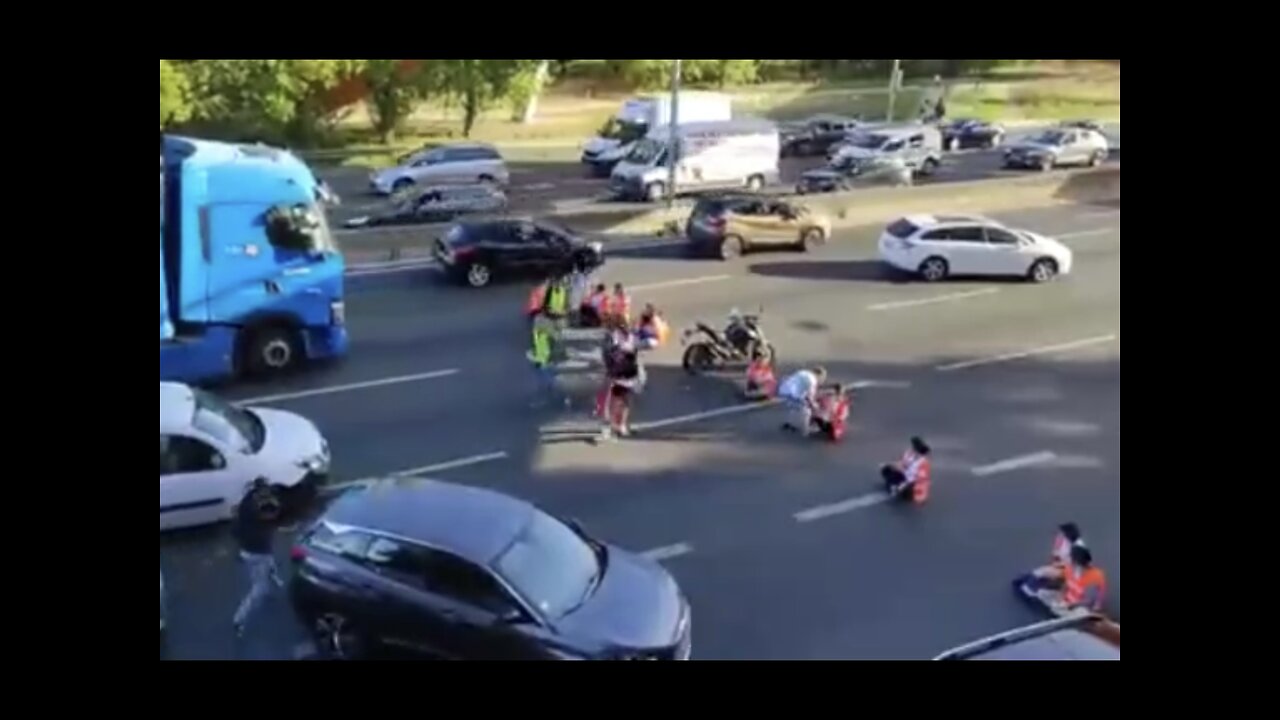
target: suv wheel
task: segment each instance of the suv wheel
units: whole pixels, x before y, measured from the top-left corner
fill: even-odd
[[[317,617],[313,623],[313,631],[317,648],[325,658],[340,660],[360,660],[367,656],[371,645],[357,627],[344,616],[338,613],[327,613]]]
[[[920,170],[920,174],[926,177],[934,175],[940,167],[939,161],[935,158],[930,157],[925,159],[922,164]]]
[[[746,190],[753,192],[758,192],[765,186],[765,181],[763,177],[759,175],[754,175],[746,180]]]
[[[730,235],[724,238],[720,244],[719,253],[722,260],[731,260],[744,254],[747,248],[747,243],[742,237]]]
[[[483,288],[489,285],[492,281],[492,271],[485,263],[478,261],[472,263],[468,268],[466,272],[466,280],[469,286],[473,288]]]
[[[655,182],[648,185],[645,192],[646,197],[649,202],[658,202],[664,199],[666,192],[666,187],[664,183],[660,182]]]
[[[1091,157],[1089,163],[1090,167],[1099,167],[1105,162],[1107,154],[1101,151],[1096,151]]]
[[[1046,156],[1040,159],[1038,167],[1043,172],[1048,172],[1054,169],[1055,162],[1053,156]]]
[[[930,257],[923,262],[918,271],[925,281],[932,283],[940,282],[945,279],[949,274],[949,265],[945,259],[938,257]]]
[[[394,195],[402,192],[413,186],[415,184],[413,180],[408,178],[400,178],[395,181],[392,186],[392,191]]]
[[[826,235],[820,228],[810,228],[803,232],[799,245],[799,249],[804,252],[808,252],[821,246],[826,243]]]

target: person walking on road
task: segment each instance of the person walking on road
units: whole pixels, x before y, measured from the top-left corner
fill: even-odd
[[[788,377],[780,386],[778,393],[788,409],[787,420],[783,425],[783,429],[797,432],[807,437],[813,433],[813,415],[815,410],[818,390],[826,380],[827,374],[824,368],[818,367],[811,370],[801,370]]]
[[[238,506],[233,528],[233,532],[239,548],[239,557],[247,572],[249,583],[249,589],[233,617],[233,626],[237,637],[242,637],[247,623],[252,615],[274,590],[282,589],[283,585],[274,556],[274,544],[276,532],[275,516],[279,513],[267,506],[275,503],[266,480],[260,478],[255,480]]]
[[[539,408],[556,399],[557,393],[555,372],[552,364],[554,322],[539,314],[534,320],[531,337],[531,347],[526,356],[534,369],[536,382],[533,408]]]

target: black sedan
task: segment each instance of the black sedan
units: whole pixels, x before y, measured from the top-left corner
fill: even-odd
[[[399,199],[385,212],[373,215],[349,219],[343,226],[350,229],[373,227],[449,222],[465,215],[493,213],[500,213],[506,210],[508,201],[501,189],[487,185],[437,187],[411,191],[408,195]]]
[[[837,116],[816,116],[801,124],[784,126],[780,133],[781,151],[782,157],[796,157],[817,156],[825,154],[834,146],[844,141],[850,133],[857,131],[863,124],[860,119]]]
[[[434,254],[441,267],[448,275],[475,288],[487,287],[499,275],[545,276],[567,274],[574,271],[591,272],[604,264],[603,248],[600,243],[586,241],[564,228],[544,223],[513,219],[462,222],[452,227],[435,245]]]
[[[595,539],[574,522],[564,522],[523,501],[482,489],[425,480],[387,480],[341,495],[291,552],[295,570],[289,590],[294,610],[313,632],[322,655],[336,659],[375,658],[383,648],[405,649],[434,658],[464,660],[687,660],[691,652],[691,608],[673,578],[658,564]]]
[[[971,119],[958,119],[948,123],[941,128],[943,139],[943,147],[948,150],[956,150],[974,148],[982,148],[986,149],[998,147],[1006,135],[1006,130],[1000,125],[979,120]]]

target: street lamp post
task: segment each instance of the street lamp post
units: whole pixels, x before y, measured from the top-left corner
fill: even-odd
[[[887,114],[886,120],[893,123],[895,109],[896,97],[900,84],[901,60],[894,60],[892,70],[890,81]]]
[[[679,95],[681,83],[682,60],[674,60],[672,75],[671,100],[671,113],[669,123],[669,141],[667,154],[669,171],[668,182],[667,204],[669,208],[673,206],[676,198],[677,170],[679,143],[678,127]]]

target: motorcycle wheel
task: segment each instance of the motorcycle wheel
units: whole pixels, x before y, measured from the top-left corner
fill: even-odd
[[[711,350],[703,342],[689,346],[684,355],[683,366],[686,372],[696,376],[714,369],[715,359]]]

